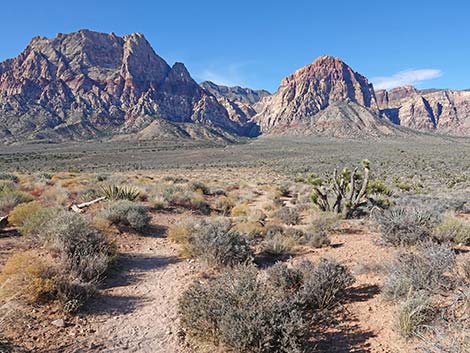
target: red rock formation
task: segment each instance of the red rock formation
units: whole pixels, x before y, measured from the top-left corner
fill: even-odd
[[[20,138],[83,137],[139,131],[156,119],[162,119],[173,122],[199,123],[237,133],[243,128],[230,119],[227,112],[217,99],[199,86],[191,77],[183,64],[178,63],[171,67],[156,54],[142,34],[137,33],[122,37],[85,30],[69,34],[60,34],[52,39],[37,36],[17,58],[0,63],[0,130],[3,136]]]

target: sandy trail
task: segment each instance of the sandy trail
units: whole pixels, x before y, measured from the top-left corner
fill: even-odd
[[[88,310],[96,315],[96,319],[92,321],[90,331],[95,333],[86,342],[82,343],[78,351],[96,352],[141,352],[164,353],[183,352],[184,348],[179,348],[178,339],[177,305],[179,296],[198,272],[198,265],[178,257],[177,249],[164,238],[158,237],[146,237],[139,246],[122,255],[115,274],[112,274],[106,283],[106,287],[91,305]]]

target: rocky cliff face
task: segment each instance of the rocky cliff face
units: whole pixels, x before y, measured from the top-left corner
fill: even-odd
[[[201,85],[205,90],[209,92],[217,98],[225,98],[230,101],[240,103],[252,105],[260,101],[261,99],[270,95],[269,91],[263,90],[254,90],[249,88],[245,88],[237,86],[231,87],[220,85],[214,83],[209,81],[201,82]]]
[[[7,140],[53,138],[83,138],[140,131],[157,119],[161,119],[174,123],[194,123],[241,134],[244,127],[230,119],[226,110],[213,95],[207,92],[192,79],[183,64],[177,63],[171,67],[155,53],[143,35],[137,33],[122,37],[85,30],[69,34],[60,34],[52,39],[41,37],[34,38],[23,52],[16,58],[0,63],[0,137]]]
[[[283,80],[277,92],[260,103],[259,113],[254,117],[261,127],[262,131],[281,133],[292,128],[300,128],[312,132],[320,132],[331,135],[347,135],[348,131],[353,135],[352,129],[365,132],[371,130],[382,131],[381,126],[386,125],[385,131],[394,130],[385,119],[380,119],[378,106],[372,86],[365,77],[354,71],[340,59],[327,56],[322,56],[309,65],[298,70]]]
[[[470,91],[432,90],[420,91],[415,88],[410,86],[395,88],[389,91],[377,91],[377,99],[382,112],[393,122],[402,126],[420,130],[433,131],[461,135],[470,133]]]
[[[257,136],[259,133],[259,126],[252,120],[253,116],[257,113],[256,109],[257,103],[261,101],[264,97],[268,97],[271,94],[265,90],[255,90],[248,88],[243,88],[238,86],[230,87],[216,84],[209,81],[201,82],[201,86],[208,92],[216,97],[218,101],[226,110],[231,120],[242,126],[243,126],[243,135],[250,136]]]

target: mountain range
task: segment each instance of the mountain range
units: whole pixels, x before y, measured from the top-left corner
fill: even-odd
[[[451,90],[419,90],[410,86],[396,88],[389,91],[375,90],[365,77],[354,70],[338,58],[323,56],[282,80],[278,89],[273,95],[266,91],[239,87],[226,87],[210,82],[196,83],[182,62],[171,66],[155,52],[142,34],[136,33],[120,37],[116,35],[81,30],[70,34],[58,34],[55,38],[35,37],[18,57],[0,63],[0,141],[7,143],[76,140],[102,138],[125,139],[172,139],[176,138],[230,140],[239,136],[253,137],[263,134],[298,134],[352,137],[406,134],[415,130],[456,135],[470,135],[470,92]]]

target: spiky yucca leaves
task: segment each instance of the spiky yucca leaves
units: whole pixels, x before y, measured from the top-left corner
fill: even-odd
[[[124,200],[135,201],[139,197],[140,193],[138,190],[132,187],[128,186],[107,185],[100,188],[100,194],[110,200]]]

